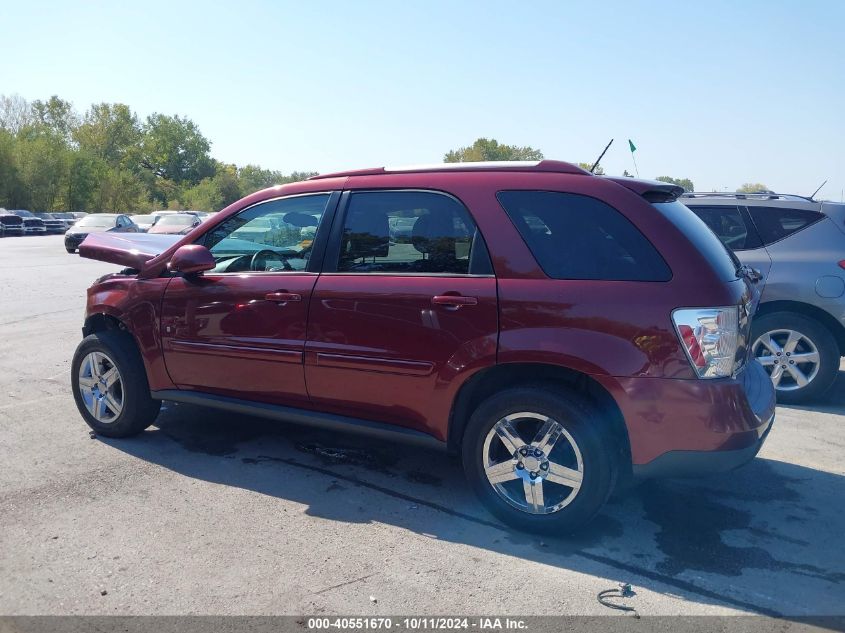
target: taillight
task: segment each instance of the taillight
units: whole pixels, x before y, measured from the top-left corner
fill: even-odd
[[[735,306],[720,308],[701,308],[679,309],[673,311],[672,317],[680,339],[688,357],[699,378],[714,378],[731,376],[734,372],[739,339],[739,308]]]
[[[842,260],[838,262],[838,264],[841,268],[845,269],[845,260]]]

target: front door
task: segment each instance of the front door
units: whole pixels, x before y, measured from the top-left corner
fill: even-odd
[[[249,207],[213,228],[197,241],[210,249],[217,263],[216,268],[199,276],[177,277],[171,280],[164,296],[161,325],[164,358],[170,377],[179,388],[291,406],[306,405],[308,401],[303,372],[303,357],[307,316],[319,268],[320,253],[315,251],[317,232],[327,230],[321,226],[327,210],[336,202],[338,195],[326,193],[275,199]]]
[[[484,242],[466,208],[458,200],[441,193],[422,191],[365,191],[348,193],[343,214],[336,220],[322,275],[318,280],[311,303],[306,348],[306,381],[313,406],[322,410],[409,427],[445,439],[449,408],[456,384],[481,365],[495,363],[498,324],[496,282]]]

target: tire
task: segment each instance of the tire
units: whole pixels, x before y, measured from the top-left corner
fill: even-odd
[[[86,336],[78,346],[73,358],[71,368],[71,384],[76,405],[85,421],[96,433],[107,437],[118,438],[131,436],[141,432],[154,422],[160,409],[161,401],[151,399],[145,369],[134,341],[128,333],[117,330],[107,330]],[[112,367],[117,369],[117,379],[107,390],[111,399],[97,397],[104,385],[113,379],[114,375],[109,373]],[[96,359],[97,371],[107,382],[97,381],[91,369],[92,353]],[[99,420],[89,408],[89,404],[102,414]],[[98,409],[93,403],[95,399],[102,401],[104,408]],[[79,385],[84,381],[85,395]],[[119,412],[115,415],[113,411],[119,407]]]
[[[493,396],[481,403],[469,420],[462,445],[463,466],[470,485],[485,507],[503,522],[519,529],[532,532],[564,534],[580,528],[592,519],[606,503],[614,489],[619,468],[618,447],[593,406],[581,396],[550,386],[532,386],[511,389]],[[521,436],[521,440],[534,446],[545,421],[531,416],[544,416],[560,425],[563,429],[549,454],[540,458],[522,457],[510,450],[493,429],[508,416],[526,411],[530,416],[516,416],[508,423]],[[529,505],[527,491],[533,487],[529,469],[534,469],[542,483],[543,507]],[[578,469],[582,477],[579,489],[547,480],[563,472],[570,476]],[[497,485],[488,479],[484,464],[502,465],[501,477],[514,477]],[[559,466],[567,466],[573,470],[561,471]],[[523,502],[525,507],[516,507]],[[543,460],[547,460],[544,471]]]
[[[67,253],[71,254],[75,253],[75,249],[66,248]]]
[[[818,399],[831,387],[838,373],[840,361],[840,352],[837,342],[829,330],[813,318],[791,312],[773,312],[752,320],[752,351],[757,358],[761,359],[768,372],[773,374],[773,367],[769,359],[787,358],[786,351],[787,345],[780,346],[783,354],[779,357],[762,341],[761,337],[768,334],[776,344],[789,340],[788,332],[796,332],[804,338],[791,353],[803,353],[803,358],[812,358],[813,347],[817,352],[819,362],[815,371],[810,364],[794,363],[787,362],[786,369],[781,368],[782,377],[775,386],[778,402],[792,404],[802,403]],[[809,380],[805,386],[800,386],[789,367],[797,369]]]

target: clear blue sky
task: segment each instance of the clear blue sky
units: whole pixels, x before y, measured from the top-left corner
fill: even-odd
[[[635,140],[640,175],[690,177],[699,189],[734,188],[746,181],[760,181],[777,190],[810,193],[826,178],[831,180],[819,195],[838,200],[845,185],[845,0],[661,2],[604,0],[600,2],[284,2],[280,1],[56,2],[0,0],[3,30],[0,64],[0,93],[19,94],[30,100],[58,94],[82,111],[93,102],[125,102],[143,117],[153,112],[188,115],[210,140],[215,158],[240,164],[253,163],[287,172],[440,161],[445,152],[487,135],[505,143],[538,147],[550,158],[590,162],[612,136],[617,140],[603,163],[611,174],[633,169],[626,138]]]

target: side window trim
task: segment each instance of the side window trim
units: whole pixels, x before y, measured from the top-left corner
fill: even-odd
[[[342,192],[338,190],[321,190],[318,191],[278,196],[257,202],[242,208],[227,218],[217,222],[196,239],[193,243],[207,246],[206,239],[213,231],[216,226],[241,213],[260,205],[286,199],[318,195],[330,195],[316,232],[311,254],[304,271],[300,271],[299,274],[318,274],[322,266],[326,251],[326,246],[329,239],[329,230],[334,224],[334,220]],[[291,271],[251,271],[249,275],[290,275]],[[216,276],[232,276],[245,274],[241,272],[220,272],[212,274]]]
[[[496,277],[485,239],[472,212],[465,203],[451,193],[436,189],[394,187],[387,189],[345,189],[340,197],[328,237],[329,242],[325,250],[322,267],[320,272],[325,274],[354,275],[398,276],[427,277],[431,276],[444,277]],[[346,217],[348,212],[352,195],[358,193],[379,193],[408,192],[427,193],[441,195],[449,198],[460,204],[474,224],[487,258],[489,272],[478,274],[416,272],[371,272],[339,271],[338,267]]]
[[[742,249],[743,251],[756,250],[765,247],[763,240],[746,206],[744,205],[736,205],[742,218],[746,225],[749,238],[746,239],[747,242],[751,238],[753,238],[755,246]]]

